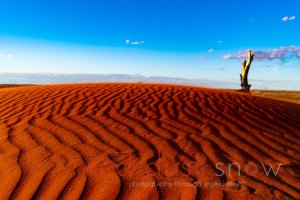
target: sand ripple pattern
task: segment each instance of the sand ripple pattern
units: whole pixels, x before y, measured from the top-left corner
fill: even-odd
[[[300,199],[300,105],[226,91],[183,86],[148,84],[103,84],[50,85],[0,89],[0,199],[163,199]],[[266,176],[262,167],[262,163],[266,166],[281,166],[277,176]],[[215,167],[219,162],[224,174],[217,176],[221,172]],[[229,172],[229,164],[235,163]]]

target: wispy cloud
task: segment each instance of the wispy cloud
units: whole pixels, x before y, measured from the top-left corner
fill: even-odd
[[[13,58],[15,56],[12,54],[6,54],[0,53],[0,60],[9,59]]]
[[[300,59],[300,47],[294,46],[285,46],[287,47],[282,47],[269,50],[267,50],[255,51],[255,59],[260,60],[273,60],[278,59],[284,61],[288,61],[286,60],[297,58],[295,59]],[[245,49],[244,51],[240,51],[237,53],[233,55],[229,54],[223,56],[223,59],[246,59],[247,57],[247,52]]]
[[[226,54],[228,55],[224,55],[223,58],[224,59],[235,59],[235,56],[234,56],[230,54]]]
[[[144,43],[144,41],[135,41],[130,43],[132,45],[139,45]]]
[[[288,21],[290,19],[288,18],[290,17],[286,16],[282,18],[282,21]]]
[[[126,45],[140,45],[144,43],[144,41],[132,41],[128,39],[126,39],[125,42]]]
[[[13,58],[15,56],[11,54],[8,54],[7,53],[6,58]]]
[[[222,40],[218,40],[217,43],[219,44],[223,44],[225,42]]]
[[[130,40],[128,39],[126,39],[125,42],[126,45],[130,44]]]
[[[286,16],[282,18],[282,21],[287,22],[288,21],[292,21],[296,19],[296,16],[292,16],[288,17],[289,16]]]
[[[200,55],[196,55],[195,58],[200,61],[202,60],[206,60],[207,58],[207,57]]]
[[[211,53],[215,51],[213,48],[209,48],[211,49],[208,49],[208,53]]]

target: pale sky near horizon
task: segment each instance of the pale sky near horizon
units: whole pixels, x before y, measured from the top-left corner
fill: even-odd
[[[39,1],[35,0],[21,1],[22,0],[6,1],[0,1],[0,72],[35,73],[69,73],[112,74],[133,74],[206,79],[228,81],[238,81],[244,50],[251,49],[255,51],[258,59],[254,61],[249,76],[250,80],[285,81],[288,89],[294,87],[294,82],[300,82],[300,33],[299,12],[300,2],[296,0],[276,2],[252,0],[250,6],[245,5],[244,1],[235,0],[228,2],[217,0],[206,2],[191,0],[185,1],[181,0],[145,1],[130,0],[124,1],[89,0],[85,1],[75,0],[66,0],[62,1],[54,0]]]

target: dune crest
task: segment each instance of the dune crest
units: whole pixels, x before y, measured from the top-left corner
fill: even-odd
[[[281,101],[221,90],[182,86],[151,84],[124,84],[103,83],[97,84],[52,85],[0,89],[0,199],[156,199],[300,199],[300,105]],[[277,176],[273,175],[267,176],[263,167],[271,165],[278,170]]]

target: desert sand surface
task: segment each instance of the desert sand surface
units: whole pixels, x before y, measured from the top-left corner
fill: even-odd
[[[287,101],[300,104],[300,91],[293,91],[275,90],[255,90],[250,93],[257,96],[259,96],[265,97],[272,98],[280,100]]]
[[[100,83],[90,84],[50,85],[6,88],[0,89],[0,199],[134,199],[209,199],[213,200],[232,199],[300,199],[300,105],[261,97],[222,90],[183,86],[151,84]],[[277,175],[271,174],[267,176],[262,166],[275,166],[275,170],[279,168]]]

